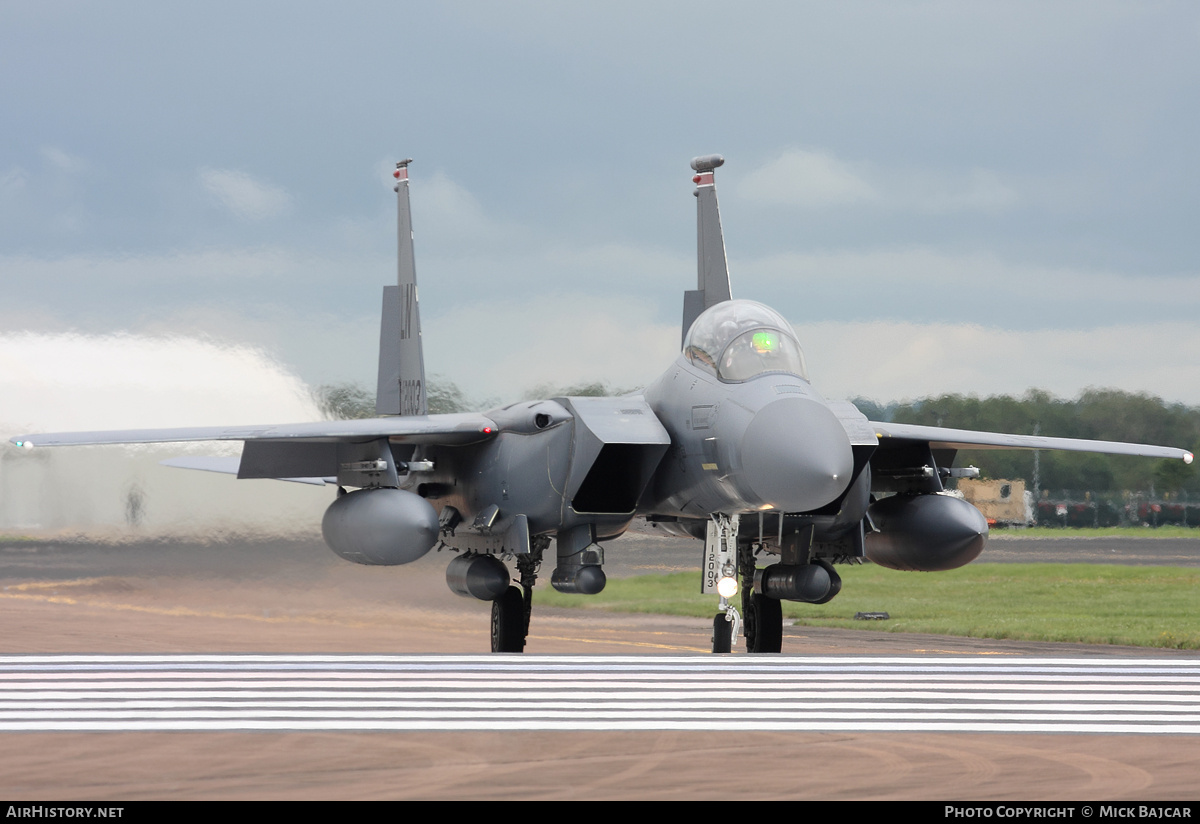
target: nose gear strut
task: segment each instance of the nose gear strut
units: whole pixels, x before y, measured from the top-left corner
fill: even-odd
[[[739,636],[742,630],[742,616],[729,599],[736,594],[738,552],[737,548],[738,520],[724,514],[713,514],[707,525],[703,571],[702,594],[716,593],[720,596],[719,611],[713,618],[713,653],[731,653],[733,639]]]

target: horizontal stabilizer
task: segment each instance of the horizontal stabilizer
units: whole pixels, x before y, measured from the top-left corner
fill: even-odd
[[[167,459],[159,462],[162,465],[177,468],[213,472],[222,474],[239,475],[240,457],[199,456]],[[322,485],[336,483],[336,477],[326,478],[275,478],[274,480],[302,483],[313,485]]]

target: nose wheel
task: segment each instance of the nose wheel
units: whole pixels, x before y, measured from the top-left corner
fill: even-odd
[[[743,620],[737,609],[722,595],[719,606],[721,611],[714,616],[713,623],[712,649],[713,653],[732,653],[733,640],[741,633],[743,626]]]
[[[735,623],[730,613],[722,612],[715,615],[713,622],[712,653],[732,653],[732,644],[735,633],[734,628]]]

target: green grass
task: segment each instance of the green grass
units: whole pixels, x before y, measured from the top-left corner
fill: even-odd
[[[1042,527],[1035,527],[1011,529],[993,529],[990,536],[1002,538],[1007,537],[1028,539],[1110,537],[1160,539],[1191,539],[1200,541],[1200,528],[1168,525],[1155,528],[1139,527],[1066,528]]]
[[[784,602],[784,617],[800,625],[1007,639],[1131,645],[1200,650],[1200,569],[1079,564],[974,564],[952,572],[930,573],[897,572],[871,565],[837,567],[844,584],[840,595],[824,606]],[[716,613],[717,597],[699,595],[699,572],[610,580],[604,592],[596,596],[567,596],[539,586],[535,599],[539,604],[600,610],[708,617]],[[855,612],[889,612],[889,621],[854,621]]]

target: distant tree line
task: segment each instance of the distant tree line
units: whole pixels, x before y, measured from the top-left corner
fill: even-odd
[[[321,385],[312,390],[313,398],[323,417],[328,420],[372,418],[376,416],[375,392],[357,382],[341,382]],[[455,383],[439,375],[432,375],[426,379],[426,395],[429,414],[440,414],[473,411],[494,406],[490,401],[471,402]]]

